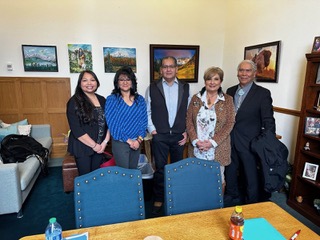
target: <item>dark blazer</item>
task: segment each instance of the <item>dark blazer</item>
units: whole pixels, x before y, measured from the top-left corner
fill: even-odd
[[[98,136],[98,125],[96,121],[91,124],[82,124],[76,114],[75,109],[76,107],[75,96],[72,96],[69,100],[67,104],[67,116],[71,132],[69,137],[68,144],[68,152],[75,156],[92,155],[94,152],[92,148],[84,144],[78,140],[79,137],[87,133],[95,142]],[[103,96],[96,94],[99,101],[100,105],[103,110],[105,109],[105,104],[106,100]],[[104,139],[106,134],[107,127],[106,126],[104,135],[102,139]]]
[[[268,130],[275,134],[275,120],[273,116],[273,110],[271,94],[269,90],[257,85],[253,81],[253,84],[250,89],[237,112],[235,120],[236,120],[234,127],[231,133],[231,141],[232,145],[239,151],[248,150],[250,149],[250,142],[256,137],[261,134],[262,129]],[[231,95],[233,98],[239,85],[235,85],[227,90],[227,94]]]

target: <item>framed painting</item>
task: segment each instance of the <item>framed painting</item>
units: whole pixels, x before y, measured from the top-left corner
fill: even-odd
[[[304,168],[303,174],[302,177],[308,179],[312,180],[316,180],[318,171],[319,165],[310,163],[308,162],[306,162]]]
[[[258,82],[263,82],[278,83],[278,77],[280,46],[280,41],[273,42],[245,47],[244,54],[244,59],[252,60],[257,65],[256,80]]]
[[[137,67],[136,66],[136,49],[134,48],[127,48],[107,47],[103,47],[104,64],[104,68],[106,73],[114,73],[120,68],[124,66],[128,66],[132,68],[133,72],[137,73],[136,72]]]
[[[313,45],[312,48],[312,53],[316,53],[314,52],[320,53],[320,36],[316,36],[314,39]]]
[[[52,46],[32,45],[22,45],[24,71],[29,72],[58,72],[57,50],[56,46]]]
[[[161,65],[161,61],[163,57],[171,56],[177,58],[178,69],[177,78],[184,81],[192,83],[198,82],[199,55],[199,45],[162,45],[150,44],[150,82],[157,80],[161,78],[160,69]]]
[[[91,72],[93,67],[92,60],[92,46],[89,44],[68,44],[68,51],[69,61],[70,73],[79,73],[83,71],[84,70],[91,70]]]

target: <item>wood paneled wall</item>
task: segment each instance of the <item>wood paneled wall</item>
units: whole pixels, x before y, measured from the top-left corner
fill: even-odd
[[[66,116],[66,104],[70,97],[70,78],[31,77],[0,77],[0,119],[7,123],[16,122],[26,118],[30,124],[51,124],[51,133],[54,141],[62,138],[61,133],[67,133],[69,128]]]

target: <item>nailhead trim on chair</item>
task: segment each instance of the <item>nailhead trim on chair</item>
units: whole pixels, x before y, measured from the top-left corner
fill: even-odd
[[[138,190],[139,198],[139,200],[142,204],[143,202],[143,197],[140,195],[144,192],[141,189],[142,188],[142,184],[140,182],[136,185],[138,185],[140,189]],[[139,215],[142,216],[144,216],[144,209],[143,205],[140,205],[139,207],[141,211]],[[81,200],[77,200],[77,205],[79,205],[79,208],[76,210],[81,213]],[[97,177],[104,177],[104,173],[100,173],[100,175],[96,177],[95,175],[92,179],[93,181],[97,180]],[[140,174],[139,174],[135,176],[132,174],[130,174],[129,177],[132,178],[137,177],[138,179],[141,178]],[[88,179],[84,181],[85,184],[89,184],[90,183],[90,179],[89,181]],[[112,174],[112,171],[108,169],[107,172],[107,174]],[[76,185],[77,186],[79,187],[81,184],[81,182],[77,182]],[[82,216],[81,215],[77,218],[81,221],[82,220]],[[126,173],[123,173],[122,176],[125,177],[127,176]],[[76,195],[79,196],[81,195],[80,192],[77,192]],[[114,174],[119,174],[119,172],[117,171],[115,171]],[[79,224],[79,228],[82,228],[82,224]]]
[[[201,162],[199,161],[191,160],[190,163],[188,162],[185,163],[185,166],[181,165],[177,168],[183,169],[183,167],[187,167],[191,164],[194,164],[201,165]],[[220,200],[218,201],[221,203],[223,202],[222,197],[222,188],[220,187],[218,187]],[[221,180],[221,176],[219,167],[217,165],[216,169],[219,170],[217,174],[218,178],[219,176],[218,181],[220,184]],[[169,203],[169,209],[172,209],[173,205],[173,202],[171,197],[168,199]],[[205,167],[208,167],[208,165],[207,163],[203,163],[204,168]],[[214,166],[213,166],[209,164],[209,166],[212,170]],[[179,169],[175,168],[173,170],[174,172],[178,172],[176,171]],[[171,191],[168,191],[168,195],[172,195]],[[169,177],[167,178],[170,183],[171,179],[171,178]],[[171,184],[168,184],[168,188],[171,188]],[[170,174],[170,170],[168,170],[167,173]],[[172,215],[170,212],[169,215]]]

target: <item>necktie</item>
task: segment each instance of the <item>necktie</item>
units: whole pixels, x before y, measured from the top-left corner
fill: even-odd
[[[244,93],[243,89],[240,88],[240,89],[237,94],[239,95],[238,102],[237,103],[236,112],[237,112],[241,105],[243,98]]]

